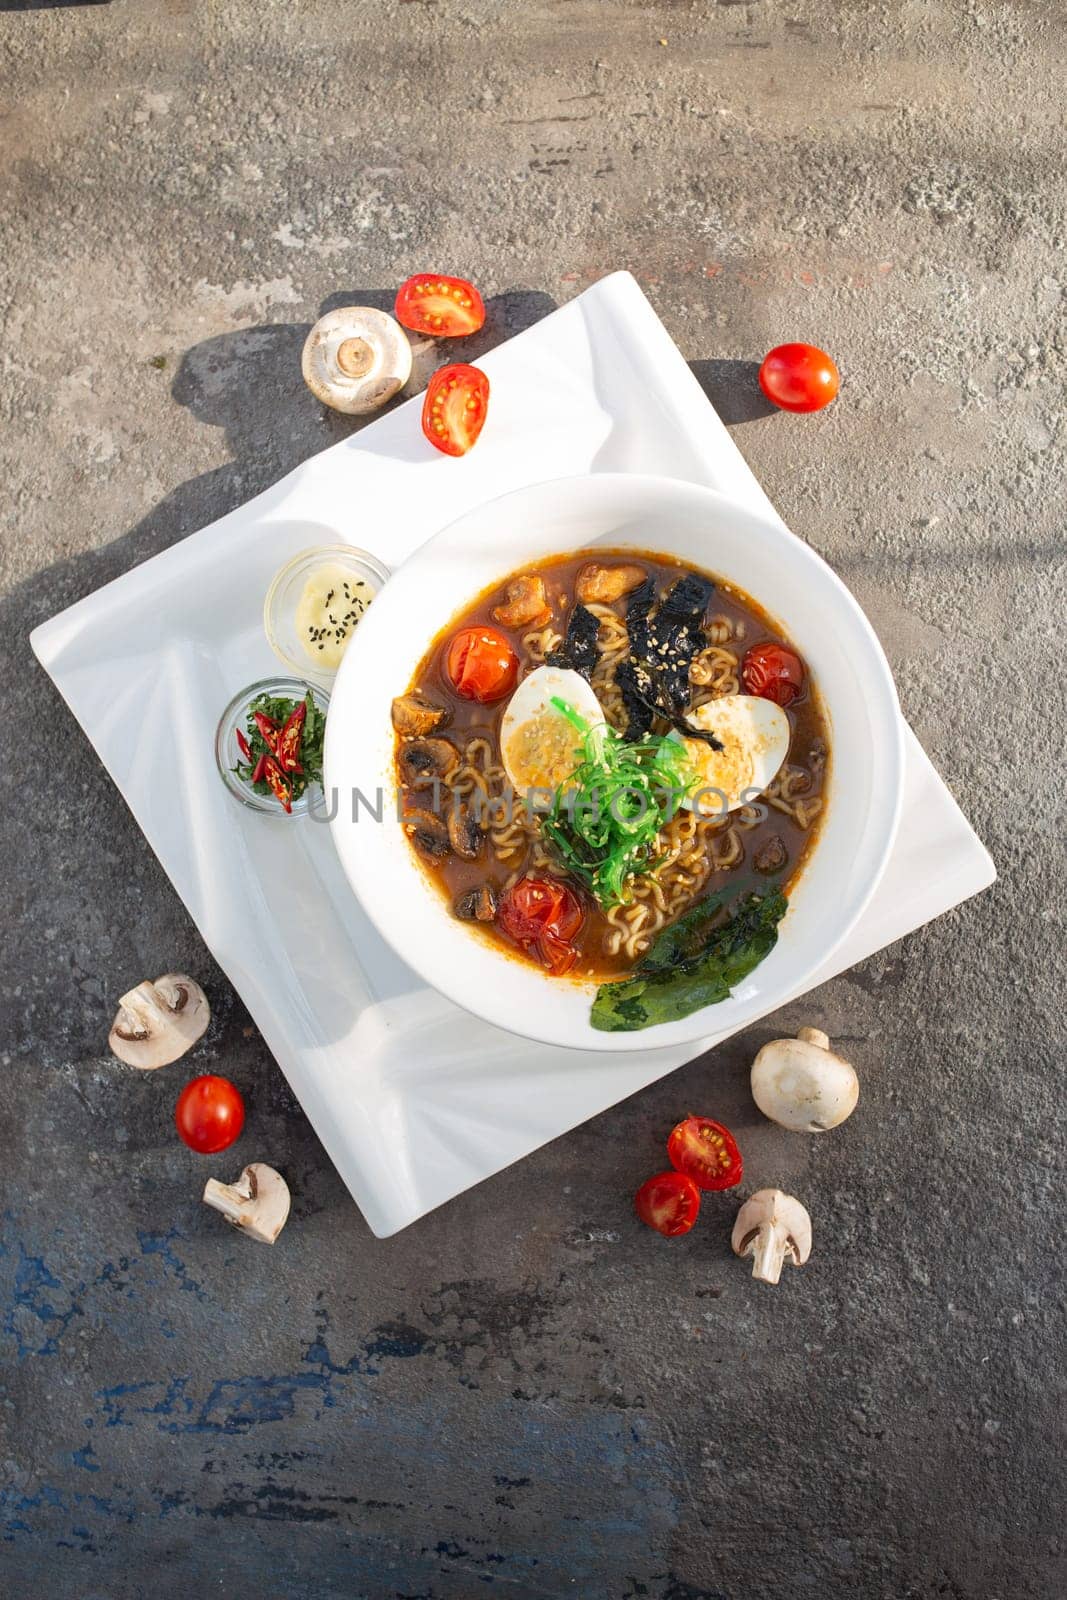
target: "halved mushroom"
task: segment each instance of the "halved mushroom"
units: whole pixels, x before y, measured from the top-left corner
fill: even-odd
[[[422,859],[431,865],[437,865],[452,853],[447,825],[441,817],[430,812],[416,809],[405,813],[402,820],[402,827]]]
[[[497,900],[493,887],[486,882],[460,896],[453,905],[454,913],[460,920],[474,920],[485,923],[491,922],[496,918]]]
[[[204,1202],[222,1213],[230,1223],[252,1239],[272,1245],[288,1218],[290,1207],[290,1192],[285,1181],[275,1169],[264,1163],[253,1163],[245,1167],[235,1183],[228,1185],[213,1179],[207,1180],[203,1194]]]
[[[757,849],[753,858],[753,865],[756,871],[766,874],[772,874],[781,870],[787,864],[788,854],[784,841],[776,834],[771,836]]]
[[[548,604],[543,579],[537,575],[525,575],[513,581],[507,585],[505,602],[493,608],[493,618],[504,627],[515,628],[539,625],[547,623],[552,613]]]
[[[122,997],[109,1037],[109,1045],[113,1053],[125,1063],[143,1070],[153,1070],[176,1061],[204,1034],[210,1020],[210,1007],[201,986],[185,974],[168,973],[152,982],[144,981]]]
[[[398,764],[403,782],[410,787],[425,786],[428,779],[444,780],[457,764],[459,751],[448,739],[431,737],[408,740],[401,745],[398,755]]]
[[[576,599],[581,603],[587,605],[591,603],[610,604],[630,593],[644,582],[647,574],[644,568],[633,564],[620,564],[607,566],[596,562],[589,562],[578,571],[575,586]]]
[[[449,814],[447,826],[451,846],[456,855],[466,860],[475,860],[481,853],[484,841],[484,836],[474,816],[469,810],[453,807]]]
[[[320,319],[310,331],[302,351],[302,373],[311,391],[326,405],[344,414],[365,414],[380,407],[403,387],[411,374],[412,352],[406,333],[392,317],[372,307],[349,306],[332,311]]]
[[[772,1284],[778,1283],[784,1261],[801,1267],[809,1258],[812,1241],[810,1217],[799,1201],[777,1189],[763,1189],[755,1193],[741,1208],[736,1219],[731,1240],[733,1251],[740,1257],[753,1256],[753,1277]]]
[[[787,1129],[815,1133],[829,1130],[846,1120],[857,1106],[860,1083],[851,1064],[831,1051],[829,1037],[819,1029],[802,1028],[795,1039],[774,1040],[763,1046],[755,1058],[751,1071],[751,1091],[758,1107],[770,1120]]]
[[[416,737],[424,736],[449,723],[452,714],[449,709],[424,700],[416,693],[393,698],[392,707],[392,720],[394,728],[403,736]]]

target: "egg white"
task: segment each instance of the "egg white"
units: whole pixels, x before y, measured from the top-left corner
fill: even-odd
[[[673,735],[682,740],[698,778],[698,787],[683,803],[687,809],[709,816],[721,815],[755,799],[769,787],[787,757],[792,730],[785,711],[770,700],[758,696],[730,695],[711,700],[687,715],[692,724],[712,732],[723,743],[723,751],[715,751],[706,742]],[[715,791],[702,795],[701,790]]]
[[[522,796],[532,789],[552,791],[564,783],[577,766],[580,735],[571,722],[551,704],[554,697],[564,701],[592,727],[606,721],[600,703],[586,679],[571,669],[543,666],[528,674],[517,687],[505,710],[501,724],[500,745],[503,766],[516,792]]]

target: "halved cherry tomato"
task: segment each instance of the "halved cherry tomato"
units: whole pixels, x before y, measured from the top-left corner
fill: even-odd
[[[195,1078],[185,1086],[178,1099],[175,1112],[176,1127],[181,1138],[190,1148],[201,1153],[215,1153],[227,1148],[237,1140],[244,1126],[245,1110],[241,1094],[231,1082],[220,1076],[209,1074]]]
[[[519,663],[517,656],[505,634],[488,625],[461,628],[450,641],[445,662],[446,672],[457,694],[464,698],[484,704],[493,702],[510,693],[516,681]]]
[[[788,647],[769,641],[754,645],[746,652],[742,665],[742,682],[747,693],[770,700],[783,707],[788,706],[801,692],[804,686],[805,670],[800,657]]]
[[[485,321],[485,307],[479,292],[466,280],[434,274],[416,274],[403,283],[396,297],[395,312],[397,320],[408,329],[434,338],[467,336],[479,330]]]
[[[427,388],[422,415],[422,425],[425,436],[439,450],[452,456],[462,456],[470,450],[479,436],[486,419],[489,395],[489,380],[481,370],[467,364],[459,363],[441,368],[434,373]]]
[[[697,1185],[690,1176],[675,1169],[650,1178],[636,1193],[635,1208],[640,1219],[663,1235],[671,1237],[687,1233],[693,1227],[699,1211],[700,1193]]]
[[[552,975],[562,975],[574,965],[578,954],[573,942],[584,922],[584,911],[578,896],[566,884],[553,880],[522,879],[501,897],[497,914],[498,926],[526,951],[537,955]]]
[[[838,393],[840,380],[837,367],[829,355],[812,345],[797,342],[780,345],[767,354],[759,370],[759,383],[766,397],[779,408],[794,412],[811,412],[821,409],[831,402]]]
[[[743,1171],[742,1156],[733,1136],[726,1127],[710,1119],[690,1115],[674,1128],[667,1142],[668,1155],[673,1167],[693,1180],[700,1189],[710,1191],[732,1188],[741,1182]]]

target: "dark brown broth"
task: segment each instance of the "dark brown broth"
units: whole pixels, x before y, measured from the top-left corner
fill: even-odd
[[[789,645],[789,640],[755,601],[718,578],[686,563],[632,550],[597,550],[545,560],[509,573],[453,617],[427,650],[407,690],[450,710],[451,722],[440,732],[459,747],[476,734],[489,738],[499,761],[499,728],[510,694],[490,706],[457,697],[446,674],[445,659],[449,643],[458,628],[485,623],[507,634],[520,659],[519,681],[538,665],[523,647],[522,630],[505,629],[492,617],[493,608],[503,602],[509,582],[532,571],[542,576],[557,632],[564,633],[578,570],[590,560],[640,563],[654,578],[660,595],[689,571],[701,572],[715,583],[706,618],[721,616],[745,623],[745,638],[726,644],[740,658],[751,645],[769,640]],[[787,891],[794,885],[817,835],[821,817],[805,830],[790,816],[763,803],[768,816],[743,834],[745,863],[710,874],[692,903],[723,887],[732,895],[776,885]],[[793,730],[787,762],[805,769],[812,779],[805,800],[824,792],[829,761],[829,730],[815,690],[808,676],[801,696],[785,709]],[[452,905],[469,889],[488,882],[499,892],[516,873],[493,855],[488,841],[480,859],[470,863],[452,855],[433,868],[419,861]],[[570,976],[583,979],[619,977],[635,965],[622,952],[613,956],[603,946],[612,925],[588,896],[583,895],[587,918],[576,941],[581,955]],[[756,871],[752,864],[756,855],[776,835],[787,849],[787,866],[768,876]],[[519,959],[529,959],[491,924],[470,923],[471,929]],[[425,808],[429,801],[425,791],[404,788],[397,776],[406,807]],[[812,752],[822,747],[825,763],[812,765]],[[625,599],[612,608],[625,616]]]

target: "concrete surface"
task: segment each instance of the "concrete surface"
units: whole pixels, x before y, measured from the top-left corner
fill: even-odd
[[[1055,1194],[1063,1051],[1063,142],[1064,10],[1043,3],[714,3],[269,0],[118,0],[94,7],[4,8],[0,20],[0,417],[4,519],[2,848],[8,899],[3,958],[0,1478],[5,1512],[0,1588],[6,1600],[121,1600],[209,1593],[371,1600],[468,1600],[482,1593],[591,1600],[1049,1600],[1063,1594],[1062,1224]],[[786,518],[835,564],[872,613],[891,652],[906,712],[1000,865],[996,889],[787,1010],[781,1024],[819,1023],[859,1064],[863,1100],[848,1126],[818,1141],[780,1134],[756,1115],[745,1086],[758,1028],[384,1244],[373,1241],[85,741],[29,655],[25,636],[39,619],[231,507],[346,431],[301,389],[296,357],[306,326],[324,304],[392,287],[424,266],[470,272],[494,299],[488,344],[619,265],[635,270]],[[252,1130],[238,1151],[270,1156],[291,1178],[295,1214],[274,1252],[233,1239],[196,1199],[208,1164],[178,1146],[169,1122],[180,1068],[141,1078],[115,1064],[104,1046],[115,997],[133,981],[177,965],[203,976],[216,1017],[191,1066],[224,1069],[248,1095]],[[631,1192],[660,1162],[664,1133],[689,1106],[715,1113],[739,1130],[751,1179],[792,1188],[813,1211],[816,1254],[772,1291],[728,1255],[729,1200],[684,1241],[660,1241],[632,1218]],[[813,420],[761,415],[748,364],[788,336],[826,343],[846,374],[840,402]]]

